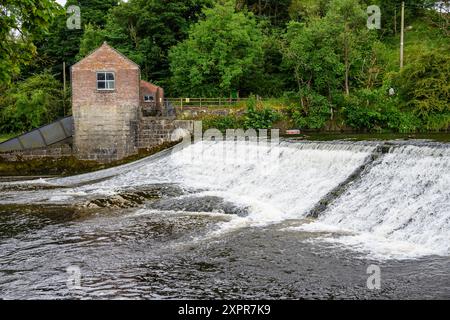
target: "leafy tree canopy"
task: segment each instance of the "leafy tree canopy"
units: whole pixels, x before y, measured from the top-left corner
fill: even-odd
[[[239,89],[239,84],[247,77],[252,77],[252,71],[257,67],[262,58],[262,46],[263,40],[262,33],[253,14],[247,11],[235,12],[235,6],[231,1],[224,4],[217,4],[214,8],[204,10],[205,18],[191,28],[188,39],[179,44],[171,50],[170,54],[173,88],[175,92],[203,96],[228,96],[230,92]]]
[[[159,82],[169,77],[169,71],[168,52],[170,48],[186,38],[190,25],[196,22],[203,7],[212,5],[213,0],[191,0],[159,1],[131,0],[112,9],[108,15],[105,29],[98,28],[94,25],[87,29],[81,41],[79,59],[94,49],[105,40],[140,65],[143,78]]]
[[[22,65],[31,63],[36,54],[36,47],[35,45],[36,35],[47,32],[53,18],[61,8],[52,0],[5,0],[0,2],[0,68],[0,83],[9,83],[13,77],[19,74]]]
[[[61,83],[54,78],[48,71],[30,77],[7,90],[0,98],[0,106],[4,106],[0,111],[0,130],[4,132],[24,132],[48,123],[60,117],[64,116],[63,101],[64,97]]]

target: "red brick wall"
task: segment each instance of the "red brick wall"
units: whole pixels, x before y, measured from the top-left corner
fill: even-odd
[[[103,47],[80,63],[73,66],[72,71],[72,100],[74,106],[87,105],[96,105],[101,106],[105,104],[134,105],[139,101],[139,92],[140,72],[138,66],[131,64],[111,49],[103,49]],[[96,71],[113,71],[115,74],[115,90],[111,91],[105,91],[97,90],[96,75]]]
[[[154,103],[156,107],[158,110],[162,110],[163,103],[164,99],[164,91],[162,88],[145,81],[141,80],[140,85],[140,103],[143,108],[147,107],[150,105],[149,103],[144,101],[144,95],[151,94],[153,94],[154,98],[155,98]]]
[[[138,119],[138,111],[140,99],[140,70],[138,66],[105,44],[90,55],[72,67],[72,106],[75,126],[74,145],[77,156],[81,159],[108,161],[120,159],[136,152],[136,123]],[[111,71],[115,73],[115,89],[111,91],[107,90],[97,90],[97,80],[96,71]]]

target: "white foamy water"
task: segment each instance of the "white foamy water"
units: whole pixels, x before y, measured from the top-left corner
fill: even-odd
[[[0,203],[73,203],[87,199],[113,196],[123,191],[162,183],[175,184],[188,191],[190,197],[216,196],[248,210],[248,216],[233,216],[227,221],[219,223],[212,235],[246,227],[266,225],[292,219],[303,219],[324,196],[345,181],[354,171],[367,162],[377,145],[351,142],[306,142],[277,144],[229,141],[225,142],[201,142],[175,152],[167,152],[119,167],[88,174],[66,178],[42,180],[38,183],[58,187],[57,189],[22,192],[9,191],[0,195]],[[450,152],[448,148],[407,146],[397,146],[392,153],[383,155],[328,208],[315,222],[290,229],[315,232],[325,231],[334,235],[325,237],[326,241],[352,248],[376,258],[408,258],[434,254],[446,256],[450,254]]]
[[[327,237],[327,241],[352,247],[375,258],[409,258],[427,255],[450,255],[450,149],[409,146],[402,146],[385,155],[341,196],[321,215],[317,221],[290,230],[335,232],[340,231],[354,234],[337,237]]]
[[[259,144],[251,142],[232,142],[203,142],[192,145],[180,151],[161,156],[141,160],[133,164],[79,176],[41,181],[51,185],[65,187],[60,189],[23,193],[11,192],[1,197],[1,202],[15,203],[20,202],[53,202],[73,200],[85,197],[111,196],[123,190],[161,183],[175,183],[187,189],[201,190],[206,195],[215,195],[237,204],[250,208],[255,223],[303,217],[318,200],[344,180],[359,166],[363,163],[375,147],[348,143],[286,143],[273,145],[265,142]]]

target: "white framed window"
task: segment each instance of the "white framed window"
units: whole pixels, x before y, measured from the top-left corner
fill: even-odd
[[[154,96],[152,95],[144,95],[144,102],[154,102]]]
[[[115,76],[114,72],[105,72],[101,71],[103,72],[97,72],[97,90],[114,90],[115,88]]]

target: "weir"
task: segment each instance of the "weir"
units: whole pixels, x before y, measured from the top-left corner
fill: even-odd
[[[316,218],[324,211],[326,210],[329,205],[346,191],[350,186],[350,184],[355,182],[355,180],[359,179],[364,171],[369,170],[375,161],[381,156],[386,153],[389,153],[391,149],[395,147],[392,143],[384,143],[377,146],[373,153],[368,156],[362,165],[356,168],[345,180],[332,190],[326,195],[313,207],[308,215],[309,217]]]
[[[329,228],[351,231],[356,235],[340,238],[341,243],[357,245],[364,249],[381,253],[394,252],[420,256],[430,254],[448,255],[450,251],[450,191],[448,187],[450,183],[450,150],[448,146],[432,144],[419,146],[411,145],[400,145],[391,147],[388,152],[378,159],[333,202],[322,213],[316,222],[305,228],[305,230],[325,230]]]
[[[348,235],[336,238],[351,246],[355,245],[377,252],[393,252],[401,256],[419,256],[425,254],[449,255],[450,215],[450,149],[447,144],[432,143],[392,142],[282,142],[278,144],[237,141],[202,141],[179,150],[175,148],[124,166],[73,177],[42,180],[38,182],[53,189],[50,195],[46,190],[27,192],[16,192],[8,187],[0,199],[0,203],[7,204],[19,203],[24,204],[42,203],[64,205],[85,201],[91,202],[100,199],[107,204],[107,198],[150,190],[158,186],[176,186],[178,191],[162,200],[148,205],[146,210],[169,211],[216,211],[236,213],[230,222],[224,224],[216,232],[245,227],[265,226],[288,221],[303,221],[310,216],[316,218],[310,223],[302,223],[298,230],[320,232],[343,232]],[[369,249],[369,243],[378,243]]]
[[[375,160],[380,156],[380,153],[376,152],[367,157],[363,164],[355,169],[344,181],[334,188],[319,201],[310,211],[307,217],[317,218],[322,212],[326,210],[328,206],[348,189],[349,185],[361,176],[362,172],[372,165]]]

